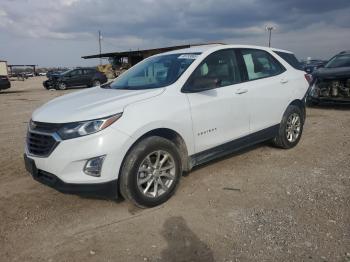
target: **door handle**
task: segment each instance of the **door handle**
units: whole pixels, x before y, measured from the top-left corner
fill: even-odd
[[[280,81],[280,83],[284,84],[288,82],[288,79],[282,78]]]
[[[243,94],[248,92],[248,89],[239,89],[235,91],[235,94]]]

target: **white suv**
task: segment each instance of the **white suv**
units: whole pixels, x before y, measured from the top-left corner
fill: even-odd
[[[303,72],[294,68],[295,56],[287,51],[255,46],[231,45],[205,45],[164,53],[147,58],[124,73],[113,82],[97,87],[56,98],[35,111],[29,124],[25,152],[25,163],[27,169],[35,179],[62,192],[100,194],[116,197],[120,194],[142,208],[160,205],[173,195],[183,172],[188,172],[195,166],[216,158],[259,142],[270,140],[276,145],[282,148],[293,148],[300,140],[305,119],[304,97],[307,91],[308,85]]]

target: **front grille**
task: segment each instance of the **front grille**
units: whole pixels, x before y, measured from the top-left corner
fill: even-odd
[[[42,134],[31,132],[29,131],[27,135],[27,146],[29,153],[34,155],[37,156],[45,157],[49,155],[55,148],[58,144],[59,143],[52,135],[46,134]]]

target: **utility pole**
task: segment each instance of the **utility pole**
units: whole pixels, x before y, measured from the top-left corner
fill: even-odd
[[[101,50],[101,43],[102,37],[100,29],[98,32],[99,38],[99,49],[100,61],[100,65],[102,65]]]
[[[268,40],[269,38],[268,42],[268,46],[271,47],[271,40],[272,30],[276,29],[275,28],[274,26],[268,25],[265,27],[265,30],[269,31],[268,32],[269,37]]]

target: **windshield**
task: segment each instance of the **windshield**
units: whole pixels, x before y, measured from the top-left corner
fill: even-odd
[[[73,69],[65,71],[58,71],[54,73],[56,74],[66,75],[73,71],[75,70]]]
[[[346,67],[350,67],[350,54],[346,54],[348,55],[338,55],[334,57],[327,63],[325,67],[328,68]]]
[[[198,57],[200,53],[182,53],[174,54],[155,56],[144,60],[131,68],[106,87],[109,87],[113,89],[127,89],[136,90],[156,88],[164,87],[175,82],[192,63]]]

